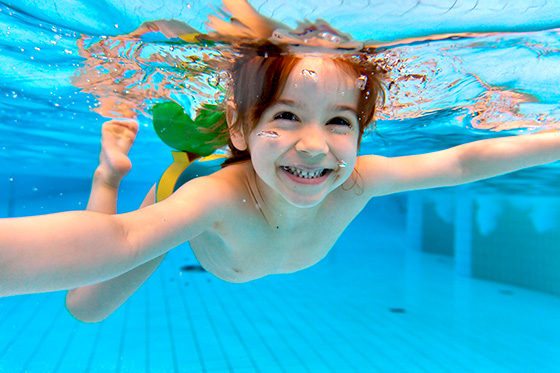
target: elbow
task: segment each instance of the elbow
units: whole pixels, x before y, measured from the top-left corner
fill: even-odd
[[[481,154],[482,149],[477,149],[478,144],[470,143],[463,147],[461,147],[462,152],[458,152],[455,156],[453,169],[449,172],[453,177],[450,186],[460,185],[476,181],[484,178],[484,172],[481,172],[480,167],[480,161],[477,159],[473,159],[472,154]]]
[[[124,265],[124,268],[121,268],[121,272],[125,272],[139,265],[138,261],[140,260],[138,247],[139,245],[139,241],[127,226],[121,219],[121,215],[113,215],[112,218],[115,219],[114,227],[117,227],[118,233],[113,241],[120,250],[120,259]]]

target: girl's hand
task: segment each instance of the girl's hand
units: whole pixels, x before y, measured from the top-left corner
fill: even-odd
[[[197,34],[200,32],[187,24],[181,21],[175,20],[167,20],[161,19],[159,20],[149,21],[141,24],[137,29],[130,33],[123,36],[134,37],[139,37],[147,33],[152,32],[159,32],[163,34],[168,38],[178,38],[183,35],[188,34]]]
[[[210,15],[207,24],[208,29],[212,30],[222,38],[232,39],[245,38],[260,40],[268,39],[272,34],[274,30],[278,28],[289,29],[289,27],[260,14],[245,0],[223,0],[224,10],[231,14],[229,22],[221,19],[215,16]]]

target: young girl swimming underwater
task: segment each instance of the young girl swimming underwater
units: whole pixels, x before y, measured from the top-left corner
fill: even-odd
[[[76,211],[40,216],[0,220],[0,296],[78,288],[68,295],[69,310],[84,321],[100,321],[122,303],[155,269],[167,251],[188,240],[201,266],[217,277],[230,282],[245,282],[271,274],[289,273],[309,267],[325,257],[343,230],[373,197],[413,190],[463,184],[560,159],[560,133],[554,132],[477,141],[434,153],[390,158],[373,155],[357,156],[361,137],[367,125],[372,122],[377,101],[383,94],[378,70],[369,63],[332,54],[290,51],[272,42],[262,42],[236,60],[231,69],[230,95],[225,108],[232,156],[228,166],[210,175],[190,180],[167,199],[151,205],[148,197],[142,209],[124,214],[112,214],[118,183],[130,167],[126,154],[135,136],[137,125],[123,122],[111,122],[105,126],[100,168],[94,179],[94,188],[88,211]]]

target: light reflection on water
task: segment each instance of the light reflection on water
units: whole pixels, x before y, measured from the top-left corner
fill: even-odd
[[[144,41],[101,36],[95,29],[114,35],[136,28],[142,20],[130,17],[125,21],[103,24],[92,19],[80,24],[70,22],[67,15],[50,13],[44,4],[24,13],[3,5],[0,9],[0,20],[6,27],[0,45],[3,61],[1,67],[0,120],[0,161],[7,169],[32,171],[48,163],[54,173],[88,174],[91,168],[83,167],[96,161],[101,114],[107,116],[138,117],[145,128],[140,134],[137,146],[146,147],[159,141],[149,128],[149,106],[160,99],[173,99],[192,112],[204,102],[224,99],[216,73],[202,63],[202,56],[215,53],[211,48],[189,45],[174,45],[162,37]],[[379,56],[389,71],[387,104],[379,112],[376,129],[370,132],[362,143],[362,153],[397,155],[433,151],[473,140],[507,134],[515,134],[553,127],[560,116],[558,104],[560,73],[559,61],[560,39],[557,29],[524,33],[490,34],[428,42],[418,37],[385,49]],[[343,3],[336,9],[347,24],[338,22],[335,26],[358,37],[372,39],[379,35],[379,25],[372,26],[371,35],[364,26],[370,13],[383,8],[387,15],[391,11],[374,2]],[[548,166],[480,184],[488,188],[495,186],[517,190],[535,189],[553,193],[557,168]],[[273,10],[266,1],[258,10],[289,23],[290,9]],[[138,152],[133,162],[137,168],[154,166],[152,155]],[[201,28],[206,15],[199,10],[187,20],[196,28]],[[301,13],[312,19],[322,17],[329,20],[329,13],[316,5],[312,13]],[[410,2],[409,12],[428,11],[416,2]],[[521,26],[520,31],[532,30],[539,20]],[[434,14],[445,21],[454,9]],[[494,29],[482,30],[474,24],[471,31],[496,31],[500,25],[493,24]],[[427,33],[419,27],[404,38]],[[364,15],[351,21],[349,16]],[[393,22],[400,19],[393,14]]]

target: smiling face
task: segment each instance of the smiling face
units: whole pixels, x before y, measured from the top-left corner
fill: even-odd
[[[253,166],[265,195],[271,193],[282,196],[289,204],[299,207],[312,207],[323,201],[327,195],[346,181],[353,171],[357,156],[359,132],[359,125],[356,113],[359,94],[356,84],[357,77],[343,71],[328,58],[307,57],[300,60],[293,69],[278,100],[265,110],[254,130],[248,136],[247,140]]]

